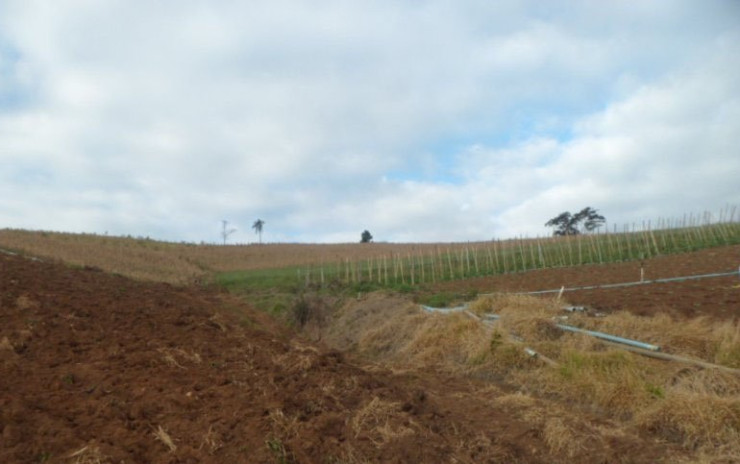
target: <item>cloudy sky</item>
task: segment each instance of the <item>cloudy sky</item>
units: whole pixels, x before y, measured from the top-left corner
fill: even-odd
[[[544,223],[558,213],[593,206],[614,226],[740,206],[740,2],[733,0],[578,1],[506,0],[383,0],[360,2],[348,0],[0,0],[0,227],[144,236],[173,241],[218,242],[223,218],[238,230],[229,240],[244,243],[257,241],[251,223],[262,218],[265,242],[354,242],[366,228],[380,241],[460,241],[550,234]]]

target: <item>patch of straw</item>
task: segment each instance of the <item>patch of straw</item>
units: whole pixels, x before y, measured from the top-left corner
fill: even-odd
[[[369,402],[355,413],[351,420],[352,427],[357,439],[361,434],[367,436],[371,441],[377,445],[381,445],[400,437],[411,435],[416,432],[404,423],[415,425],[400,408],[400,403],[396,402],[391,402],[382,400],[376,396]]]
[[[545,442],[548,446],[553,454],[557,455],[566,454],[569,458],[573,458],[579,453],[586,449],[585,445],[587,438],[580,432],[576,430],[563,419],[559,417],[550,417],[545,422],[543,429],[543,435]]]
[[[167,446],[170,452],[174,452],[178,449],[170,435],[163,429],[160,424],[153,433],[156,439],[157,439]]]
[[[704,394],[674,393],[662,401],[640,413],[637,419],[639,426],[643,429],[657,434],[667,440],[679,444],[688,449],[701,449],[707,450],[723,447],[729,453],[740,454],[740,397],[735,396],[723,398],[714,395]]]
[[[199,449],[200,450],[206,445],[211,455],[216,451],[224,446],[224,444],[221,440],[219,434],[214,431],[212,426],[209,426],[208,432],[204,436]]]
[[[282,410],[276,409],[269,412],[269,418],[272,424],[273,434],[284,439],[288,439],[297,436],[299,424],[297,417],[289,417],[284,414]]]
[[[69,455],[67,459],[73,459],[73,464],[102,464],[110,462],[110,457],[103,454],[97,446],[92,445],[88,445]]]

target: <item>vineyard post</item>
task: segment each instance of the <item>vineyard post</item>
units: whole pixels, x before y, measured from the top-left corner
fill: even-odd
[[[465,257],[465,266],[463,266],[463,275],[466,276],[470,277],[470,254],[468,251],[468,247],[463,247],[462,251],[460,253],[460,257],[461,259],[464,255]],[[467,271],[467,274],[464,273]]]
[[[553,238],[551,238],[548,240],[552,243],[557,244],[557,254],[559,258],[559,264],[564,267],[567,265],[564,250],[564,244],[562,240],[558,240]]]
[[[508,273],[507,265],[506,260],[506,256],[505,252],[506,250],[502,248],[501,254],[502,258],[504,272],[505,274]]]
[[[487,263],[489,272],[486,273],[494,274],[494,268],[492,255],[490,246],[486,246],[487,258]]]
[[[500,273],[499,269],[500,269],[499,261],[498,246],[498,240],[497,240],[493,242],[494,253],[496,265],[496,273]],[[504,272],[505,274],[505,269]]]
[[[668,252],[669,250],[669,243],[667,243],[666,234],[667,231],[666,222],[663,218],[659,218],[659,227],[658,229],[664,252]]]
[[[667,248],[671,253],[675,253],[677,251],[677,247],[675,237],[674,224],[672,219],[668,219],[666,222],[666,228],[665,232],[667,236]]]
[[[408,256],[408,261],[410,264],[410,272],[411,286],[415,285],[415,264],[413,256],[409,251]]]
[[[689,232],[691,235],[691,239],[689,240],[690,248],[690,249],[694,249],[694,245],[695,241],[700,241],[700,236],[698,230],[695,230],[694,220],[693,215],[693,213],[690,213],[689,218],[690,225]],[[694,239],[693,236],[697,235],[698,238]]]
[[[612,241],[607,224],[605,224],[604,234],[606,239],[607,247],[607,252],[608,260],[613,260],[615,255],[614,245],[613,247],[612,242]]]
[[[441,251],[441,249],[437,246],[435,247],[437,256],[436,259],[436,263],[442,268],[440,269],[436,269],[437,276],[440,281],[444,281],[444,260]]]
[[[451,253],[449,247],[447,249],[447,257],[449,268],[450,275],[449,278],[451,280],[455,279],[454,278],[453,267],[451,257]]]
[[[522,238],[520,234],[519,239],[519,256],[521,256],[522,260],[522,271],[526,271],[527,269],[527,264],[525,260],[524,262],[524,245],[522,245]],[[515,273],[517,270],[515,266],[514,271]]]
[[[646,227],[645,223],[643,220],[642,227],[642,231],[641,233],[644,250],[645,257],[648,258],[651,256],[651,246]]]
[[[530,259],[531,259],[530,263],[532,267],[533,268],[537,269],[537,261],[535,257],[533,242],[531,241],[527,238],[527,248],[529,249]]]
[[[464,264],[462,260],[462,250],[460,250],[459,255],[457,251],[453,251],[454,256],[455,260],[455,266],[456,278],[458,275],[460,279],[464,277]]]
[[[723,218],[724,212],[722,211],[719,219],[713,227],[717,229],[717,231],[715,235],[719,237],[717,240],[717,245],[725,245],[729,244],[729,236],[726,232],[725,225]]]
[[[546,263],[544,255],[542,246],[539,237],[537,240],[537,244],[540,261],[541,267],[544,269],[546,267]]]
[[[617,232],[617,227],[615,222],[614,227],[614,235],[616,243],[617,255],[618,256],[620,261],[626,260],[625,259],[625,258],[622,251],[619,234]]]
[[[656,256],[660,255],[661,253],[658,243],[655,236],[655,232],[651,230],[649,231],[654,247],[656,252]]]
[[[596,257],[600,257],[600,253],[597,249],[595,241],[593,235],[589,234],[587,237],[590,253],[590,263],[595,263],[596,261]]]

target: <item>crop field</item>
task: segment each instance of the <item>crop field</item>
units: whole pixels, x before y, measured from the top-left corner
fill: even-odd
[[[715,222],[691,217],[681,221],[660,221],[657,226],[584,236],[456,244],[216,245],[173,244],[142,239],[10,230],[0,230],[0,462],[117,463],[121,462],[370,463],[402,462],[609,463],[740,463],[740,225],[731,218]],[[562,329],[563,325],[649,344],[660,349],[649,351]],[[651,281],[703,274],[723,274],[701,279]],[[441,311],[423,310],[421,304],[458,307]],[[642,280],[650,283],[626,286],[599,286]],[[530,295],[525,293],[553,289],[561,292]]]
[[[689,252],[714,247],[740,244],[740,219],[733,209],[721,212],[715,220],[707,213],[675,220],[657,220],[655,230],[650,222],[599,233],[563,237],[527,238],[460,243],[393,244],[387,243],[341,244],[200,245],[184,243],[160,242],[144,238],[115,237],[0,229],[0,247],[64,261],[71,264],[96,267],[133,278],[182,284],[214,277],[226,287],[271,287],[366,283],[378,287],[393,288],[523,272],[534,270],[643,260],[664,255]]]

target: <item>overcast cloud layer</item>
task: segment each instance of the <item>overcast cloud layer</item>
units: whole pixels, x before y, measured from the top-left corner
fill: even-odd
[[[460,241],[550,234],[543,224],[558,213],[593,206],[615,225],[719,209],[740,203],[740,2],[734,1],[427,1],[298,1],[0,0],[0,227],[135,235],[177,241],[218,242],[222,218],[238,229],[231,242],[255,242],[252,222],[263,218],[265,241],[356,242],[365,228],[381,241]]]

